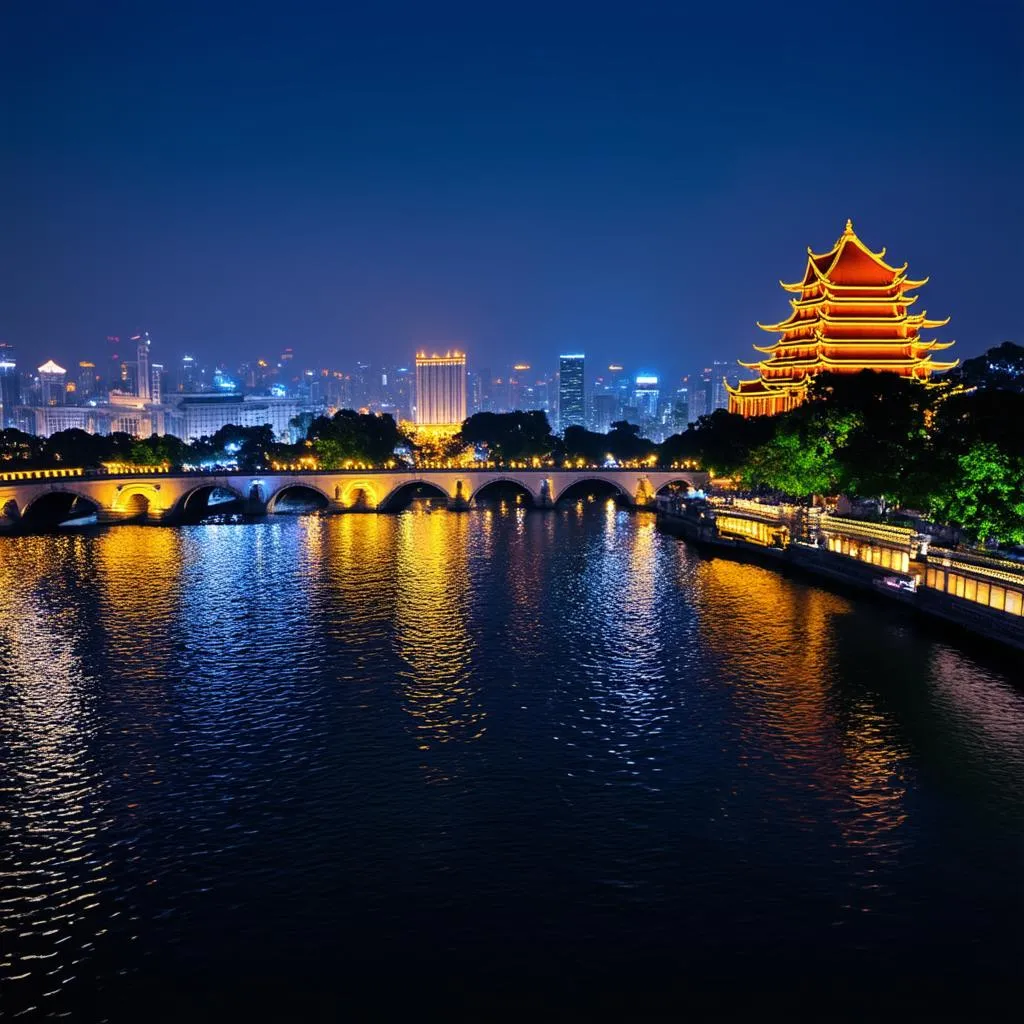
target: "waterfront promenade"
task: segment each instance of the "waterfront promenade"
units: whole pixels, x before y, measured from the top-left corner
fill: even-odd
[[[659,524],[668,531],[723,554],[783,568],[794,568],[817,577],[875,594],[933,618],[939,618],[997,642],[1024,651],[1024,565],[995,553],[956,550],[936,545],[935,538],[922,529],[831,514],[821,509],[737,499],[689,500],[675,496],[662,496],[657,500]]]

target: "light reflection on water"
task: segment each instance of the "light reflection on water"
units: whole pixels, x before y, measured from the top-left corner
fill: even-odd
[[[950,961],[1007,973],[1019,946],[1007,931],[1024,907],[1017,875],[1024,851],[1024,700],[1011,663],[984,661],[877,607],[722,558],[709,560],[613,503],[581,501],[557,512],[531,513],[510,503],[459,515],[414,508],[398,516],[355,515],[165,529],[122,527],[94,535],[3,538],[0,561],[0,1008],[83,1012],[137,990],[169,994],[194,976],[229,999],[265,970],[286,986],[314,991],[370,964],[380,949],[413,952],[426,975],[453,956],[474,976],[540,977],[559,956],[565,974],[613,961],[625,979],[638,961],[715,967],[714,950],[729,949],[730,970],[756,973],[803,949],[826,979],[883,971],[896,952],[939,945]]]

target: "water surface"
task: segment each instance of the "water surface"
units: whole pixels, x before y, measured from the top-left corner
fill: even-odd
[[[545,514],[505,505],[464,514],[355,515],[171,528],[121,527],[93,534],[0,539],[0,1013],[99,1019],[223,1018],[287,995],[299,1016],[343,1016],[361,1001],[483,1016],[514,1003],[593,1010],[699,999],[724,1008],[739,996],[803,998],[816,1015],[908,998],[916,1009],[988,997],[1016,980],[1024,899],[1024,697],[1017,662],[895,614],[888,606],[837,594],[760,568],[701,555],[656,530],[653,518],[597,501]]]

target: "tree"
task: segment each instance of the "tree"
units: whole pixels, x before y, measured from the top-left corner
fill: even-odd
[[[562,457],[572,461],[581,460],[589,465],[602,465],[610,454],[609,441],[609,435],[590,431],[580,425],[569,425],[563,433],[561,452]]]
[[[708,415],[700,417],[696,423],[689,426],[683,437],[687,438],[692,434],[692,444],[704,469],[716,475],[728,476],[742,473],[750,454],[757,446],[766,442],[774,435],[778,418],[764,417],[748,418],[719,409]]]
[[[965,361],[957,374],[958,379],[967,386],[985,389],[1003,389],[1019,393],[1024,392],[1024,348],[1011,342],[1007,341],[1000,345],[989,349],[982,355]]]
[[[777,418],[778,422],[774,436],[751,451],[741,471],[744,480],[755,486],[761,486],[798,498],[833,492],[839,468],[836,456],[837,442],[835,432],[814,430],[809,417],[801,419],[789,416]]]
[[[14,428],[0,429],[0,469],[23,468],[32,468],[42,461],[44,453],[44,439],[23,432]]]
[[[382,464],[392,459],[396,448],[404,439],[391,415],[359,413],[353,410],[340,410],[332,417],[320,416],[313,420],[308,429],[307,436],[323,468],[332,469],[342,468],[347,461]]]
[[[830,437],[837,462],[836,488],[842,492],[881,499],[883,505],[891,503],[926,503],[925,483],[920,471],[926,462],[928,443],[928,424],[944,391],[942,387],[929,387],[918,381],[893,374],[865,370],[857,374],[821,374],[812,381],[807,403],[788,415],[807,420],[813,431],[827,433]]]
[[[486,412],[474,414],[463,422],[459,435],[461,443],[468,446],[485,446],[492,459],[499,462],[526,461],[536,458],[546,458],[554,452],[556,439],[552,433],[546,414],[542,411],[519,411],[501,414]]]
[[[697,431],[689,428],[685,432],[674,434],[665,439],[658,447],[657,451],[659,464],[665,466],[685,462],[700,462],[700,446],[697,440]]]
[[[993,443],[977,443],[956,459],[959,473],[931,498],[931,513],[940,521],[960,526],[983,542],[993,537],[1005,542],[1024,544],[1024,458],[1009,455]]]
[[[149,466],[167,465],[178,468],[187,460],[188,446],[178,438],[171,435],[158,436],[154,433],[151,437],[134,442],[129,454],[129,460],[132,465]]]
[[[610,431],[606,436],[606,450],[614,457],[617,462],[629,462],[645,460],[655,453],[656,445],[651,441],[639,436],[639,426],[623,421],[612,422]]]

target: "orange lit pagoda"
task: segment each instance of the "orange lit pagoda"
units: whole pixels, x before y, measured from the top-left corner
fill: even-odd
[[[848,219],[845,230],[831,250],[818,255],[808,248],[808,263],[802,282],[780,285],[793,295],[790,316],[777,324],[757,325],[767,331],[782,334],[770,347],[753,346],[768,357],[759,361],[740,365],[760,372],[757,379],[740,382],[738,388],[729,387],[729,411],[747,416],[772,415],[790,410],[804,402],[810,378],[823,371],[855,373],[865,369],[892,372],[926,382],[933,372],[951,369],[957,362],[933,362],[932,353],[949,348],[954,342],[922,341],[920,331],[944,326],[949,320],[929,320],[925,313],[908,313],[917,296],[908,294],[928,281],[907,279],[906,264],[896,268],[884,262],[885,249],[875,253],[862,244]]]

